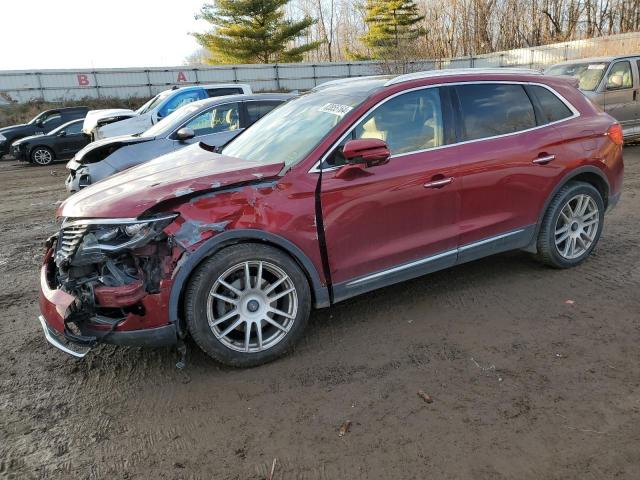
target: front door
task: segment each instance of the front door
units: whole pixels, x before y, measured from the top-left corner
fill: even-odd
[[[78,122],[73,124],[72,124],[65,128],[65,136],[60,140],[61,146],[60,150],[63,155],[68,156],[72,155],[76,153],[89,143],[89,137],[82,132],[82,122]]]
[[[330,271],[336,301],[347,297],[452,265],[456,259],[457,218],[459,185],[453,175],[459,159],[446,144],[451,142],[448,124],[449,115],[443,115],[443,105],[448,107],[449,103],[439,88],[425,88],[391,98],[361,120],[322,163],[321,203],[323,224]],[[358,138],[377,138],[387,142],[392,155],[387,164],[347,172],[341,150],[346,141]]]
[[[215,106],[200,113],[193,118],[180,128],[188,128],[193,130],[195,134],[194,138],[184,141],[173,140],[175,148],[181,148],[186,144],[201,142],[213,147],[221,147],[242,131],[241,124],[241,103],[234,102]]]
[[[604,105],[605,111],[615,118],[622,126],[625,136],[632,134],[636,125],[637,105],[636,101],[637,95],[635,87],[635,80],[631,60],[622,60],[612,63],[605,79]]]

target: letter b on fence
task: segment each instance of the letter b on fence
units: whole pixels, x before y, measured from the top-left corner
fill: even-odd
[[[77,74],[77,81],[79,86],[89,86],[90,82],[89,83],[89,78],[87,74]]]

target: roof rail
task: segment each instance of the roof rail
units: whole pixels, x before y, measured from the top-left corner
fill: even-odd
[[[486,73],[487,74],[532,74],[541,75],[541,72],[533,69],[523,68],[516,68],[505,67],[501,68],[471,68],[449,69],[422,71],[396,76],[385,83],[384,86],[388,86],[409,81],[418,79],[452,75],[469,75]]]
[[[318,85],[313,88],[312,91],[316,91],[321,90],[325,88],[340,84],[352,82],[358,80],[363,80],[376,78],[380,78],[382,75],[368,75],[366,76],[359,76],[342,78],[325,82]]]

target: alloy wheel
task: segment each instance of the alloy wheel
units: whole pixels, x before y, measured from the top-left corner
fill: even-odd
[[[578,194],[567,201],[561,210],[555,225],[555,243],[558,253],[563,257],[567,259],[575,259],[587,252],[594,242],[597,236],[600,219],[599,210],[597,204],[591,196],[584,194]]]
[[[294,324],[298,308],[298,299],[296,289],[292,280],[281,268],[269,262],[263,261],[246,261],[233,266],[220,275],[210,290],[207,302],[207,320],[212,332],[221,343],[232,350],[248,353],[255,353],[270,349],[285,337]]]
[[[48,165],[52,162],[52,155],[50,151],[46,149],[38,149],[33,153],[33,158],[36,163],[43,166]]]

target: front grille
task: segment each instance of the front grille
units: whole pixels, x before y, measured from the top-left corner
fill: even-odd
[[[75,253],[84,236],[88,229],[88,226],[83,224],[75,224],[65,227],[63,227],[60,234],[56,259],[65,260],[70,259]]]

